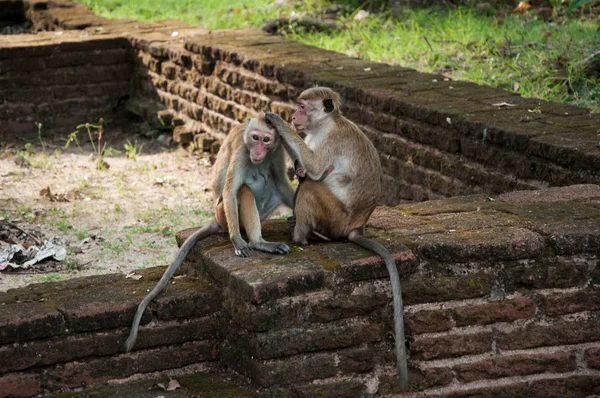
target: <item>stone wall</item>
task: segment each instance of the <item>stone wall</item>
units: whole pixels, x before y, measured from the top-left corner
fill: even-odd
[[[188,277],[177,277],[145,312],[134,352],[124,354],[123,347],[136,306],[163,273],[163,266],[142,272],[140,281],[112,275],[36,285],[0,293],[0,397],[28,396],[169,371],[183,367],[190,371],[206,371],[205,364],[218,364],[248,377],[263,396],[288,397],[354,397],[422,394],[435,397],[586,397],[600,394],[600,267],[600,185],[580,185],[537,191],[520,191],[492,197],[477,195],[376,209],[366,232],[390,249],[398,265],[403,288],[410,387],[404,394],[396,387],[390,287],[382,259],[349,243],[312,244],[285,256],[255,252],[247,259],[236,258],[227,236],[220,234],[207,239],[193,249],[186,262]],[[265,239],[288,241],[285,220],[268,221],[263,228]],[[180,244],[193,230],[176,234]],[[191,268],[201,277],[190,277]]]
[[[315,84],[331,86],[342,94],[344,113],[362,128],[379,150],[384,173],[384,204],[390,204],[480,193],[496,194],[513,190],[600,182],[600,148],[597,137],[600,116],[577,107],[524,98],[508,92],[400,67],[368,62],[308,46],[253,29],[211,32],[174,21],[157,22],[109,21],[91,14],[86,7],[65,1],[45,2],[26,2],[28,14],[37,27],[57,30],[36,35],[5,36],[0,45],[0,70],[6,71],[0,79],[2,91],[0,135],[18,135],[35,130],[35,121],[69,133],[76,123],[91,121],[99,114],[109,112],[128,94],[130,109],[156,122],[160,110],[164,120],[173,123],[175,139],[185,145],[195,140],[200,147],[209,150],[214,142],[223,138],[230,128],[260,110],[272,110],[290,119],[294,99],[302,90]]]
[[[51,32],[37,35],[12,35],[2,37],[0,47],[0,139],[19,137],[35,136],[37,132],[36,123],[42,123],[44,129],[56,130],[65,133],[73,131],[78,124],[88,122],[97,123],[99,117],[110,115],[120,99],[127,95],[132,68],[127,39],[118,37],[111,38],[81,37],[80,33],[63,32],[59,35]]]
[[[126,280],[123,275],[112,275],[75,279],[67,282],[38,284],[0,294],[0,397],[28,397],[67,388],[74,388],[115,379],[124,379],[132,375],[179,368],[218,360],[217,321],[221,305],[220,292],[203,281],[191,279],[177,279],[176,289],[170,289],[155,302],[153,313],[146,313],[142,322],[153,321],[153,328],[138,339],[135,352],[124,354],[124,342],[128,335],[132,317],[137,305],[158,280],[165,269],[159,267],[142,273],[143,281]]]
[[[600,186],[582,185],[538,191],[520,191],[493,197],[478,195],[375,209],[367,232],[389,248],[397,262],[402,282],[406,317],[411,392],[421,391],[427,396],[452,397],[478,396],[485,397],[583,397],[600,393],[600,323],[598,319],[600,303],[598,256],[600,245]],[[224,292],[223,313],[229,320],[222,330],[221,361],[280,397],[292,391],[299,396],[354,396],[399,394],[395,381],[391,294],[386,270],[380,259],[348,243],[313,244],[294,251],[290,258],[256,254],[242,264],[231,255],[232,247],[224,237],[197,245],[187,264],[207,276]],[[267,239],[282,239],[286,234],[286,224],[279,222],[265,226]],[[185,231],[177,236],[180,243],[193,231]]]
[[[438,397],[479,396],[577,397],[600,394],[600,348],[598,256],[600,252],[600,188],[594,184],[530,191],[543,186],[600,181],[600,150],[596,135],[600,119],[579,108],[519,97],[510,93],[398,67],[366,62],[251,30],[210,32],[174,21],[147,22],[105,20],[68,1],[26,1],[27,14],[37,29],[54,29],[34,35],[13,35],[0,37],[0,139],[35,133],[35,121],[67,133],[99,112],[113,109],[125,95],[140,115],[173,123],[176,138],[183,143],[195,140],[208,149],[232,127],[256,111],[270,109],[289,119],[297,93],[314,84],[328,85],[343,94],[345,114],[361,126],[379,149],[385,174],[386,204],[467,194],[475,195],[376,209],[367,232],[393,251],[403,280],[411,385],[409,395],[418,391]],[[296,248],[289,257],[254,253],[250,259],[235,259],[226,237],[217,235],[195,248],[186,267],[202,277],[179,279],[146,312],[136,350],[128,355],[121,351],[135,307],[163,270],[149,270],[139,282],[115,275],[19,289],[0,294],[0,396],[29,396],[181,367],[198,370],[205,364],[218,362],[247,376],[262,392],[276,396],[357,396],[399,394],[395,386],[389,288],[385,268],[378,258],[346,242]],[[285,222],[266,223],[265,239],[287,240]],[[177,235],[180,243],[191,231],[185,231]],[[498,195],[518,188],[531,190]]]
[[[178,43],[141,38],[132,40],[138,60],[136,75],[141,81],[141,92],[145,98],[155,97],[181,120],[174,138],[184,143],[222,138],[230,128],[258,110],[273,110],[290,120],[293,99],[304,89],[315,84],[333,87],[342,94],[345,114],[362,128],[379,150],[384,173],[384,204],[431,199],[475,193],[499,193],[514,190],[600,181],[600,149],[596,135],[600,121],[600,117],[580,108],[525,98],[499,90],[464,82],[450,81],[442,76],[419,73],[413,70],[358,60],[333,52],[313,48],[254,30],[199,33]]]

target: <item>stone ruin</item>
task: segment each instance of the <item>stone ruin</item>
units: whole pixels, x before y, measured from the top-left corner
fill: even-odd
[[[385,183],[384,201],[371,218],[367,233],[389,248],[396,258],[404,290],[411,389],[403,393],[396,389],[390,292],[385,267],[378,257],[347,243],[313,244],[284,257],[257,253],[249,259],[234,259],[226,236],[213,236],[196,247],[182,270],[189,276],[178,280],[147,309],[135,351],[122,352],[135,307],[163,272],[163,268],[149,269],[141,281],[126,280],[123,275],[110,275],[14,289],[0,295],[0,397],[33,396],[178,369],[190,372],[228,371],[244,377],[265,396],[377,396],[586,397],[600,394],[600,269],[600,149],[597,136],[600,116],[577,107],[524,98],[504,91],[399,67],[359,60],[250,29],[212,32],[175,21],[145,22],[101,19],[82,5],[64,0],[0,0],[0,26],[26,26],[31,33],[0,35],[0,139],[32,133],[38,120],[57,133],[123,105],[142,118],[172,124],[174,138],[183,145],[194,141],[207,150],[214,149],[230,128],[258,110],[270,109],[289,119],[297,93],[315,84],[330,86],[342,94],[345,114],[363,129],[380,151]],[[264,227],[266,238],[287,240],[283,221],[269,221]],[[188,229],[176,235],[179,244],[192,232]]]

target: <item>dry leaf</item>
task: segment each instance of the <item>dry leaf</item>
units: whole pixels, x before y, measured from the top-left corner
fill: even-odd
[[[130,279],[129,278],[136,280],[140,280],[142,277],[142,275],[135,274],[135,272],[130,272],[125,275],[126,279]]]
[[[513,12],[517,13],[521,13],[531,8],[531,5],[525,2],[521,1],[513,10]]]
[[[177,380],[173,379],[171,379],[168,384],[167,388],[165,389],[168,391],[173,391],[181,387]]]
[[[53,194],[50,189],[48,185],[47,187],[41,190],[40,191],[40,196],[49,198],[51,202],[69,202],[69,200],[67,199],[65,194]]]
[[[511,104],[506,102],[501,102],[493,104],[491,106],[500,108],[505,107],[512,107],[516,106],[515,104]]]
[[[353,19],[356,21],[363,20],[369,17],[369,12],[364,10],[359,10],[357,14],[355,15]]]
[[[514,92],[517,92],[518,91],[520,87],[519,83],[515,82],[514,84],[513,82],[512,88]]]

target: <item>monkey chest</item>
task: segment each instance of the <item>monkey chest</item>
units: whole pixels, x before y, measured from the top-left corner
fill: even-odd
[[[270,197],[275,193],[275,189],[273,181],[267,169],[264,169],[260,167],[251,167],[248,172],[244,181],[244,184],[250,188],[254,195],[257,205],[267,202]]]

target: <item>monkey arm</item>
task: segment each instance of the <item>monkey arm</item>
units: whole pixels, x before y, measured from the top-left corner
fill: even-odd
[[[272,166],[272,174],[276,189],[277,189],[281,196],[281,201],[292,210],[294,206],[293,206],[295,191],[289,180],[288,176],[287,176],[285,163],[283,157],[280,162],[275,162]]]
[[[242,146],[233,156],[233,158],[228,167],[223,192],[223,204],[230,238],[234,246],[235,254],[244,257],[249,257],[249,247],[246,241],[241,236],[239,221],[239,215],[238,192],[244,182],[247,170],[243,159],[249,157],[245,152],[245,146]]]
[[[320,180],[331,166],[331,159],[327,157],[319,157],[306,144],[293,130],[290,125],[283,120],[280,116],[274,113],[267,112],[265,118],[277,131],[280,135],[284,143],[286,149],[295,164],[298,162],[300,167],[305,171],[309,178],[316,180]]]

